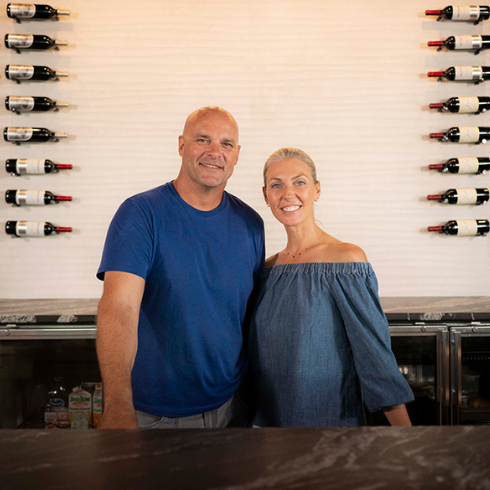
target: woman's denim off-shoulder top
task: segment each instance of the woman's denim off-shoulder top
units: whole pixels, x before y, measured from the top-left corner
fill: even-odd
[[[379,300],[377,279],[370,263],[356,262],[352,263],[304,263],[279,265],[265,269],[261,277],[256,306],[251,325],[249,340],[251,371],[257,409],[254,424],[263,427],[302,427],[357,426],[365,425],[363,402],[371,413],[387,406],[394,406],[413,400],[413,394],[407,382],[398,369],[395,358],[391,350],[388,324]]]

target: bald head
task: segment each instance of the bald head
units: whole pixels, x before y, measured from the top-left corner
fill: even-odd
[[[238,136],[239,132],[237,123],[233,116],[227,111],[222,108],[215,106],[210,106],[206,107],[203,107],[191,113],[187,118],[184,125],[183,132],[184,137],[188,136],[193,129],[195,124],[202,119],[210,117],[218,120],[227,121],[236,131],[236,144],[238,144]]]

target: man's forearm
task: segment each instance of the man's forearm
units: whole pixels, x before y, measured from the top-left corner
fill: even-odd
[[[105,410],[100,424],[100,428],[127,428],[136,427],[136,421],[132,399],[131,374],[137,349],[137,327],[138,319],[137,312],[108,297],[103,297],[100,302],[98,311],[97,352],[104,388]]]

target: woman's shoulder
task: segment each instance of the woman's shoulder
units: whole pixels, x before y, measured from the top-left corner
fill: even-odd
[[[358,245],[345,242],[335,241],[326,244],[319,252],[319,261],[324,262],[369,262],[365,253]]]
[[[269,257],[265,260],[264,265],[265,268],[274,266],[276,263],[278,259],[279,255],[279,253],[277,253]]]

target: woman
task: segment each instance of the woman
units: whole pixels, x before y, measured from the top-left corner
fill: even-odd
[[[315,165],[307,154],[298,149],[284,148],[272,153],[264,167],[264,197],[273,214],[285,227],[288,239],[286,248],[267,259],[262,277],[250,333],[250,349],[251,371],[256,392],[257,408],[254,426],[365,426],[363,402],[371,413],[382,408],[391,425],[411,425],[404,403],[413,400],[411,389],[399,371],[391,349],[388,326],[378,298],[376,277],[362,250],[355,245],[342,242],[321,230],[314,220],[314,202],[320,197],[320,184],[317,180]]]

